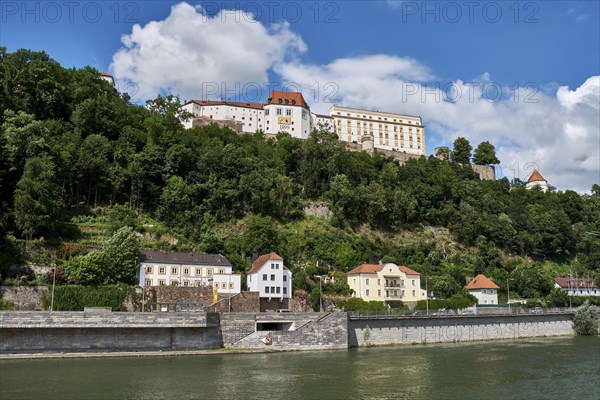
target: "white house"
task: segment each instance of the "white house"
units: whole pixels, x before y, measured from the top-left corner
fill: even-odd
[[[145,250],[140,252],[140,264],[139,285],[148,287],[155,286],[211,287],[219,293],[232,294],[241,293],[241,274],[233,274],[231,263],[225,257],[219,254],[193,253],[158,251],[149,251]]]
[[[277,253],[272,252],[261,256],[253,262],[252,267],[247,273],[247,285],[249,291],[259,292],[259,297],[264,298],[291,298],[291,283],[292,275],[288,268],[284,266],[283,259]]]
[[[478,305],[483,305],[498,304],[497,291],[500,287],[482,274],[479,274],[468,283],[466,287],[470,294],[476,297]]]
[[[600,288],[591,278],[575,277],[557,277],[554,281],[554,287],[561,289],[566,292],[570,296],[600,296]]]
[[[533,189],[535,187],[539,187],[545,193],[548,189],[548,184],[547,180],[543,177],[537,169],[533,171],[533,172],[526,183],[526,189],[529,190]]]
[[[114,87],[115,86],[115,82],[113,76],[105,72],[100,72],[99,74],[101,78],[109,83]]]

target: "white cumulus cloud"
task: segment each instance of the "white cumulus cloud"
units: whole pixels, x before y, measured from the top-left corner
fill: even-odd
[[[518,177],[524,181],[536,166],[551,184],[561,189],[574,189],[581,192],[589,191],[592,184],[600,182],[600,76],[593,76],[573,90],[563,86],[554,91],[542,90],[537,86],[513,88],[497,85],[488,73],[484,73],[478,78],[468,82],[457,80],[453,82],[436,84],[429,69],[415,60],[389,55],[375,55],[335,60],[325,65],[278,65],[276,70],[284,79],[300,83],[306,93],[318,83],[321,87],[324,83],[335,84],[336,91],[333,102],[347,106],[422,116],[426,127],[426,134],[435,137],[434,142],[451,146],[453,140],[460,135],[468,138],[474,146],[483,141],[489,141],[496,146],[498,155],[502,162],[501,173],[509,178]],[[332,102],[331,96],[320,96],[312,106],[313,110],[326,114]]]
[[[231,90],[236,88],[236,84],[256,83],[260,86],[268,81],[268,71],[272,66],[306,50],[306,45],[299,36],[291,31],[288,23],[280,23],[265,27],[254,19],[253,15],[245,12],[223,10],[213,17],[208,17],[200,6],[194,7],[186,3],[179,3],[171,8],[170,14],[163,21],[151,21],[144,26],[134,25],[131,33],[122,37],[123,46],[113,56],[111,67],[114,76],[117,80],[133,82],[137,88],[135,96],[145,99],[154,97],[161,93],[180,95],[182,99],[203,98],[205,92],[214,92],[214,83],[221,89]]]

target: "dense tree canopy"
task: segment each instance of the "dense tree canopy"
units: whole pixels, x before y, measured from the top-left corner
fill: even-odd
[[[497,282],[519,278],[514,290],[526,295],[546,295],[552,289],[542,263],[552,261],[581,273],[598,273],[600,266],[600,240],[586,232],[600,231],[600,188],[596,184],[590,196],[568,191],[529,191],[507,180],[481,181],[469,165],[472,147],[464,137],[455,140],[450,163],[433,157],[410,160],[402,165],[377,153],[350,152],[332,133],[315,131],[304,141],[281,132],[274,141],[259,133],[244,136],[214,125],[186,130],[181,124],[177,97],[159,97],[143,107],[130,103],[92,69],[64,69],[45,54],[23,50],[11,53],[0,49],[0,103],[4,112],[0,117],[0,240],[9,233],[22,239],[45,237],[66,241],[73,240],[73,231],[65,228],[72,216],[102,204],[111,210],[106,217],[109,231],[118,236],[100,252],[96,250],[65,268],[74,281],[84,283],[121,281],[132,282],[131,268],[116,272],[102,257],[120,251],[119,242],[132,238],[119,230],[123,225],[140,231],[139,214],[150,215],[169,229],[191,240],[197,250],[224,253],[238,270],[250,267],[246,257],[271,250],[282,254],[299,278],[294,287],[306,289],[311,275],[345,271],[373,258],[386,256],[428,275],[434,291],[447,297],[459,293],[468,277],[481,272],[497,278]],[[476,148],[474,162],[486,164],[497,163],[492,145],[484,141]],[[306,217],[305,205],[325,203],[331,212],[330,218]],[[427,227],[448,228],[456,245],[445,245]],[[413,235],[402,243],[399,238],[408,233]],[[509,257],[520,257],[511,265]]]

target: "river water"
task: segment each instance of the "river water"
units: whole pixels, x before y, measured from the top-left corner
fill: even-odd
[[[295,353],[229,354],[144,358],[16,360],[0,361],[0,399],[78,399],[307,399],[311,400],[342,399],[501,399],[505,400],[526,399],[582,399],[600,400],[600,339],[596,337],[568,337],[436,345],[366,348],[346,350]]]

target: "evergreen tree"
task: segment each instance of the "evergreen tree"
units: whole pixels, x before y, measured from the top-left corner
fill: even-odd
[[[484,165],[499,164],[500,160],[496,157],[495,148],[489,141],[485,141],[480,143],[477,147],[474,152],[473,159],[474,164]]]
[[[453,145],[453,149],[451,153],[451,161],[455,163],[464,164],[468,164],[470,163],[472,147],[470,143],[467,139],[463,137],[459,137],[454,141]]]

